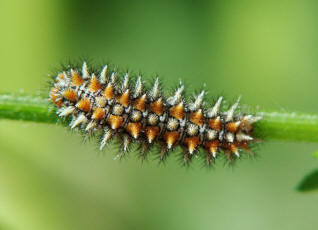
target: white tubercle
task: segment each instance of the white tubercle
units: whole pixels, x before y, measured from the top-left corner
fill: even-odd
[[[150,93],[150,96],[154,99],[156,99],[158,97],[160,92],[159,87],[159,81],[157,77],[156,80],[152,89]]]
[[[114,84],[116,80],[117,74],[116,72],[112,72],[110,80],[110,84]]]
[[[88,131],[94,128],[94,126],[95,128],[97,124],[96,121],[92,120],[94,121],[89,122],[88,125],[87,125],[85,130]]]
[[[73,113],[75,109],[75,107],[73,106],[69,106],[65,108],[61,108],[58,112],[60,117],[67,116]]]
[[[111,139],[113,132],[111,129],[107,128],[105,128],[105,133],[102,139],[100,146],[100,150],[102,150],[108,141]]]
[[[255,116],[257,117],[252,117],[247,120],[247,123],[251,124],[256,122],[262,119],[262,117],[260,116]]]
[[[214,106],[214,107],[209,110],[208,109],[207,116],[210,118],[217,116],[217,115],[219,112],[221,103],[223,99],[222,95],[218,100]]]
[[[184,89],[184,86],[183,85],[179,87],[175,93],[174,96],[168,98],[167,101],[170,105],[174,105],[180,102],[182,98],[182,93]]]
[[[129,75],[127,72],[124,77],[124,79],[122,85],[122,91],[128,90],[127,89],[129,85]]]
[[[254,116],[250,115],[245,115],[242,120],[246,121],[246,122]]]
[[[106,80],[108,66],[106,65],[105,65],[100,74],[100,80],[99,78],[100,82],[100,83],[105,84],[107,80],[107,78]]]
[[[228,122],[233,120],[233,116],[235,111],[238,106],[240,99],[240,97],[239,97],[236,103],[232,105],[232,106],[226,114],[226,118],[225,121]]]
[[[90,75],[88,71],[87,63],[85,61],[83,62],[82,71],[82,75],[83,79],[87,79],[91,76]]]
[[[210,129],[208,130],[206,136],[207,134],[207,139],[210,140],[214,140],[217,136],[217,131],[215,130]]]
[[[239,142],[244,141],[252,141],[253,139],[253,138],[245,134],[240,132],[241,133],[237,133],[236,136],[236,138]]]
[[[96,102],[99,107],[104,107],[106,105],[107,99],[106,101],[105,97],[101,96],[100,97],[96,97]]]
[[[191,111],[195,111],[199,109],[201,107],[203,100],[205,92],[204,89],[196,98],[194,103],[190,104],[189,108]]]
[[[71,125],[71,129],[72,129],[83,123],[87,123],[88,119],[82,114],[80,115],[76,118],[76,119]]]
[[[232,143],[234,140],[234,134],[229,132],[227,134],[226,132],[226,137],[225,137],[227,141]]]
[[[142,84],[141,77],[139,76],[137,80],[134,92],[134,98],[136,98],[140,96],[142,92],[143,85]]]
[[[193,124],[189,124],[186,130],[188,135],[193,136],[197,134],[198,130],[198,126],[197,126]]]
[[[174,118],[170,118],[167,123],[167,126],[168,130],[176,130],[178,128],[179,122]]]

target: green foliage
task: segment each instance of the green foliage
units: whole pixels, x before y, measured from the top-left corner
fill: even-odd
[[[313,171],[305,177],[302,180],[296,189],[302,192],[312,191],[318,189],[318,169],[317,169]],[[318,151],[317,151],[312,154],[314,158],[318,158]]]
[[[306,192],[316,190],[318,189],[318,169],[316,169],[304,178],[300,183],[296,189],[302,192]]]

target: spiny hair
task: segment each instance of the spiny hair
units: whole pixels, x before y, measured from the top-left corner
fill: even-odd
[[[113,137],[118,136],[121,144],[121,151],[120,156],[124,156],[132,142],[137,142],[141,147],[141,155],[145,157],[151,145],[158,144],[162,147],[158,153],[162,161],[177,145],[183,148],[184,163],[188,164],[194,156],[198,154],[201,147],[205,150],[205,160],[208,165],[219,155],[224,154],[230,162],[240,157],[240,151],[251,153],[249,146],[254,140],[252,136],[253,124],[262,118],[261,117],[235,112],[239,104],[240,98],[226,111],[221,111],[222,96],[218,98],[215,104],[208,108],[204,108],[204,101],[205,91],[200,92],[193,100],[187,103],[183,96],[184,86],[181,84],[170,97],[164,97],[160,89],[159,78],[156,79],[151,89],[146,90],[140,75],[132,88],[128,72],[124,74],[122,80],[117,81],[117,71],[110,71],[107,65],[98,72],[89,73],[87,63],[84,62],[82,68],[72,67],[62,72],[58,73],[49,94],[51,101],[58,107],[57,114],[61,117],[72,117],[70,124],[71,129],[79,129],[88,134],[97,133],[102,133],[100,143],[100,151]]]

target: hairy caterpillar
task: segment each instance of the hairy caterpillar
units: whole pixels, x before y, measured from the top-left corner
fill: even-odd
[[[225,112],[221,110],[222,97],[210,108],[203,108],[205,91],[203,91],[191,102],[187,103],[184,99],[183,94],[184,86],[180,86],[172,96],[166,98],[161,94],[158,77],[150,90],[145,90],[141,77],[136,80],[135,86],[131,87],[128,72],[119,83],[116,79],[117,75],[116,71],[109,71],[107,65],[98,73],[89,73],[87,65],[84,61],[81,71],[78,67],[71,68],[58,74],[49,94],[51,101],[58,107],[57,114],[61,117],[71,116],[70,129],[78,128],[86,132],[103,132],[100,144],[100,151],[115,135],[120,138],[122,149],[122,156],[128,149],[129,145],[133,140],[141,144],[141,154],[145,155],[150,146],[156,143],[161,145],[160,159],[163,160],[174,147],[181,146],[184,151],[184,163],[188,163],[201,147],[205,150],[206,163],[208,164],[223,151],[229,161],[240,157],[239,150],[242,149],[249,152],[248,144],[253,141],[252,132],[254,123],[262,118],[251,115],[244,115],[235,111],[239,104],[239,99]]]

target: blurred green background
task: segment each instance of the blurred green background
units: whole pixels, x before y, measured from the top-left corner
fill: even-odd
[[[169,86],[174,86],[182,78],[194,88],[200,88],[206,82],[210,95],[224,94],[231,101],[241,94],[244,103],[264,109],[286,110],[318,113],[317,91],[318,79],[318,4],[315,0],[262,1],[115,1],[27,0],[0,0],[0,57],[1,75],[0,92],[16,92],[21,88],[28,94],[44,88],[48,73],[58,67],[63,60],[87,57],[98,62],[105,60],[137,71],[142,70],[149,78],[159,74]],[[109,149],[102,153],[96,151],[96,143],[83,143],[80,135],[70,133],[66,128],[52,125],[0,120],[0,229],[78,229],[252,229],[318,229],[318,193],[298,193],[294,188],[304,175],[317,167],[318,163],[310,154],[318,148],[318,144],[269,142],[264,144],[258,152],[259,158],[243,160],[233,168],[225,167],[221,162],[212,170],[206,170],[197,162],[190,170],[181,167],[175,158],[171,157],[164,168],[154,161],[142,164],[133,154],[123,161],[113,161],[115,150]]]

